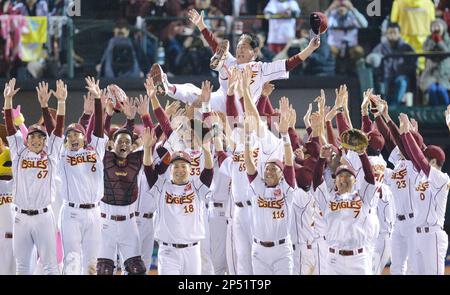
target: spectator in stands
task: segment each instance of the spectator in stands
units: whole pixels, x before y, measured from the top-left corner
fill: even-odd
[[[330,45],[326,41],[328,37],[328,31],[320,36],[321,38],[321,46],[315,51],[311,55],[305,62],[304,71],[304,75],[323,76],[331,76],[335,75],[335,59],[332,53]]]
[[[450,0],[440,0],[436,11],[436,16],[441,17],[446,21],[447,25],[450,25]]]
[[[257,60],[263,62],[271,62],[273,59],[275,55],[273,51],[267,46],[266,41],[266,32],[260,30],[256,32],[259,39],[259,51]]]
[[[54,16],[64,16],[66,12],[67,2],[66,4],[64,0],[50,0],[48,1],[49,15]]]
[[[216,7],[211,5],[211,0],[195,0],[195,5],[193,5],[189,7],[184,11],[184,15],[187,16],[188,11],[191,9],[195,9],[198,11],[203,11],[205,18],[204,18],[206,26],[211,30],[214,32],[215,31],[220,29],[221,30],[225,30],[220,27],[225,27],[224,21],[219,19],[209,19],[209,17],[222,17],[224,16],[222,12]]]
[[[409,85],[415,77],[417,65],[417,57],[395,57],[383,59],[384,56],[391,54],[401,54],[407,52],[414,52],[414,49],[401,38],[399,24],[392,23],[387,27],[386,40],[377,45],[367,57],[367,63],[376,68],[376,77],[377,84],[382,85],[380,93],[386,96],[390,105],[397,105],[401,103]]]
[[[424,43],[429,33],[430,24],[435,18],[435,8],[434,3],[430,0],[394,0],[391,13],[391,22],[399,24],[401,31],[401,35],[404,41],[411,45],[415,50],[417,52],[421,52]],[[422,71],[424,67],[424,60],[423,58],[419,60],[419,67]]]
[[[13,8],[17,10],[18,10],[21,15],[28,16],[48,16],[49,14],[48,4],[46,0],[22,0]]]
[[[331,47],[331,50],[336,59],[336,71],[340,73],[345,73],[352,72],[355,67],[355,62],[361,59],[364,55],[364,49],[358,45],[358,29],[367,27],[368,23],[366,19],[352,4],[349,0],[334,0],[330,6],[325,12],[328,18],[328,27],[329,29],[328,42]]]
[[[301,14],[309,17],[312,12],[323,11],[324,11],[328,8],[330,1],[331,0],[300,0],[302,1],[298,1],[301,9]]]
[[[450,104],[448,92],[450,88],[450,57],[445,57],[437,56],[435,57],[427,58],[426,66],[424,71],[422,74],[420,84],[421,89],[428,94],[429,102],[430,106],[445,105]],[[441,19],[437,19],[431,23],[431,35],[427,37],[423,47],[424,51],[445,52],[450,52],[450,38],[447,31],[448,28],[446,22]]]
[[[138,54],[136,50],[135,45],[129,37],[130,31],[126,20],[118,20],[114,28],[114,37],[110,39],[103,55],[100,65],[97,66],[97,70],[100,72],[100,76],[106,78],[119,78],[123,77],[132,78],[136,78],[143,77],[143,74],[140,68],[138,60]]]
[[[182,8],[179,1],[155,0],[147,0],[140,9],[140,17],[159,17],[163,18],[180,16],[182,13]],[[169,25],[171,22],[170,20],[158,19],[159,20],[148,21],[147,24],[149,29],[152,34],[156,36],[160,40],[166,40],[167,38]]]
[[[296,0],[270,0],[264,10],[264,14],[269,20],[268,47],[276,54],[282,50],[291,39],[295,38],[296,32],[296,19],[294,19],[300,15],[300,9]]]
[[[19,12],[13,7],[15,6],[14,3],[16,1],[8,0],[1,0],[0,3],[0,15],[6,14],[5,15],[19,14]]]

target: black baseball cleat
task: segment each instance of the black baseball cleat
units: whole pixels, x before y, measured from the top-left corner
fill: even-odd
[[[210,68],[213,70],[218,71],[223,67],[227,54],[229,51],[229,42],[228,40],[224,40],[222,41],[221,41],[214,55],[211,59],[210,64]]]
[[[168,88],[167,81],[167,77],[160,66],[160,65],[155,63],[152,66],[149,74],[152,79],[157,92],[156,93],[157,95],[164,96],[167,94]]]

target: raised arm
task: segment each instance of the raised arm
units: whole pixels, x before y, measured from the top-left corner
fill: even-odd
[[[316,49],[320,47],[320,36],[317,36],[312,39],[311,40],[309,44],[304,50],[297,54],[291,57],[286,60],[286,71],[290,71],[294,69],[308,58]]]
[[[368,110],[370,103],[370,97],[372,94],[373,89],[368,89],[368,90],[364,92],[364,96],[363,101],[361,105],[362,125],[361,128],[362,131],[367,134],[368,133],[372,130],[372,123],[369,116],[369,108]]]
[[[149,111],[149,98],[146,94],[145,96],[141,95],[140,94],[139,98],[136,98],[136,102],[137,112],[141,118],[142,121],[145,127],[153,130],[155,127],[152,121]]]
[[[90,91],[85,95],[83,95],[84,102],[83,109],[83,113],[77,122],[81,125],[87,130],[88,128],[89,121],[91,117],[91,116],[94,112],[95,105],[94,98],[91,93]]]
[[[388,107],[386,102],[381,100],[378,100],[377,105],[376,104],[377,111],[374,115],[375,117],[375,121],[377,128],[383,136],[385,140],[385,147],[388,153],[390,154],[395,147],[395,144],[388,126],[387,125],[383,117],[385,112],[388,113]]]
[[[58,102],[57,107],[57,115],[56,126],[53,132],[55,136],[59,137],[63,137],[64,129],[64,121],[66,109],[66,101],[68,93],[67,90],[67,86],[62,80],[58,80],[56,83],[57,89],[56,87],[56,91],[52,91]]]
[[[279,130],[284,144],[284,160],[285,166],[283,172],[285,180],[293,189],[295,186],[295,180],[294,161],[294,157],[290,139],[288,134],[289,122],[291,114],[290,112],[280,114],[281,118],[279,126]]]
[[[330,145],[325,145],[321,147],[319,160],[317,162],[314,168],[313,173],[313,187],[314,191],[322,184],[324,180],[323,177],[326,161],[327,158],[331,157],[332,153],[332,149]]]
[[[150,189],[155,184],[158,179],[158,173],[156,173],[153,163],[152,150],[152,148],[156,142],[156,137],[154,133],[154,131],[149,128],[145,128],[143,136],[143,145],[144,151],[143,160],[144,170]]]
[[[200,15],[195,9],[191,9],[188,13],[189,20],[198,28],[206,40],[213,51],[215,52],[218,46],[218,42],[217,41],[213,35],[212,32],[209,31],[204,22],[204,13],[202,10]]]
[[[213,170],[214,166],[213,159],[211,154],[210,145],[211,144],[209,140],[205,142],[204,142],[202,146],[203,153],[204,157],[204,168],[202,172],[201,171],[200,179],[205,186],[210,187],[213,179]]]
[[[128,131],[133,132],[134,132],[135,121],[135,117],[137,112],[137,108],[136,106],[135,99],[128,97],[123,101],[123,112],[127,119],[126,125],[124,126]]]
[[[48,102],[51,96],[52,92],[53,91],[50,91],[48,87],[48,83],[44,82],[40,82],[36,88],[40,105],[41,105],[42,115],[44,119],[44,123],[48,134],[51,134],[55,128],[55,123],[49,111],[48,106]]]
[[[100,81],[96,81],[93,77],[87,77],[86,79],[87,87],[85,87],[89,90],[89,94],[94,100],[94,112],[95,112],[93,120],[94,120],[94,130],[93,134],[99,138],[103,138],[104,134],[103,116],[102,103],[102,99],[106,100],[107,94],[107,89],[101,90],[100,91],[99,82]]]
[[[448,106],[447,107],[447,108],[445,112],[446,124],[450,132],[450,105]]]
[[[252,152],[250,148],[251,139],[250,136],[250,129],[253,124],[252,122],[251,124],[252,119],[248,118],[246,118],[245,127],[245,139],[244,158],[244,162],[246,166],[246,168],[247,174],[249,178],[253,178],[255,177],[257,172],[255,163],[252,156]]]
[[[169,138],[173,131],[172,127],[171,127],[169,118],[165,111],[161,106],[159,101],[156,95],[156,89],[153,82],[152,77],[148,76],[144,85],[146,89],[148,97],[150,98],[151,105],[156,118],[160,125],[166,137]]]
[[[16,82],[15,77],[5,84],[4,95],[4,100],[5,122],[7,131],[7,135],[10,136],[14,135],[17,131],[14,125],[12,115],[12,103],[13,97],[17,94],[20,89],[15,89],[15,84]]]

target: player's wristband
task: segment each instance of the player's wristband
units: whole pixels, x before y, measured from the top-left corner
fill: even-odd
[[[281,138],[285,144],[289,144],[290,146],[291,142],[289,135],[286,133],[285,134],[281,134]]]
[[[207,113],[211,112],[211,106],[209,102],[205,103],[206,102],[202,102],[202,113]]]
[[[214,123],[212,126],[213,132],[213,137],[218,137],[219,135],[219,125],[218,123]]]
[[[338,113],[339,112],[341,113],[344,112],[344,107],[340,107],[336,109]]]

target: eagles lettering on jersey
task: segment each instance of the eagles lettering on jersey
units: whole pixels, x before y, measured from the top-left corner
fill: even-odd
[[[0,199],[0,206],[6,204],[12,203],[12,196],[8,195],[4,195],[6,196],[1,196]]]
[[[94,153],[83,153],[83,155],[79,155],[75,157],[69,156],[66,157],[67,162],[72,166],[75,166],[79,164],[86,163],[97,163],[97,155]]]
[[[166,191],[165,199],[167,204],[177,204],[175,205],[189,204],[193,203],[195,197],[195,193],[193,192],[189,193],[188,195],[184,194],[180,196],[178,195],[173,195]]]
[[[398,180],[403,180],[407,174],[407,169],[405,168],[397,172],[393,173],[392,174],[391,179]]]
[[[416,191],[419,192],[425,192],[429,187],[429,182],[427,181],[425,182],[420,182],[418,186],[416,187]]]
[[[280,209],[284,206],[285,202],[285,200],[284,199],[276,200],[267,200],[259,196],[257,202],[258,200],[258,207],[263,208]],[[281,189],[280,192],[281,194]]]
[[[331,211],[335,211],[347,209],[353,209],[355,214],[355,218],[358,216],[362,207],[362,201],[359,197],[355,197],[358,199],[353,200],[349,200],[335,201],[337,202],[331,201],[330,204],[330,209]]]
[[[23,159],[22,162],[21,168],[24,169],[32,168],[41,169],[47,169],[48,165],[48,160],[37,160],[39,161],[33,160],[29,160]]]

